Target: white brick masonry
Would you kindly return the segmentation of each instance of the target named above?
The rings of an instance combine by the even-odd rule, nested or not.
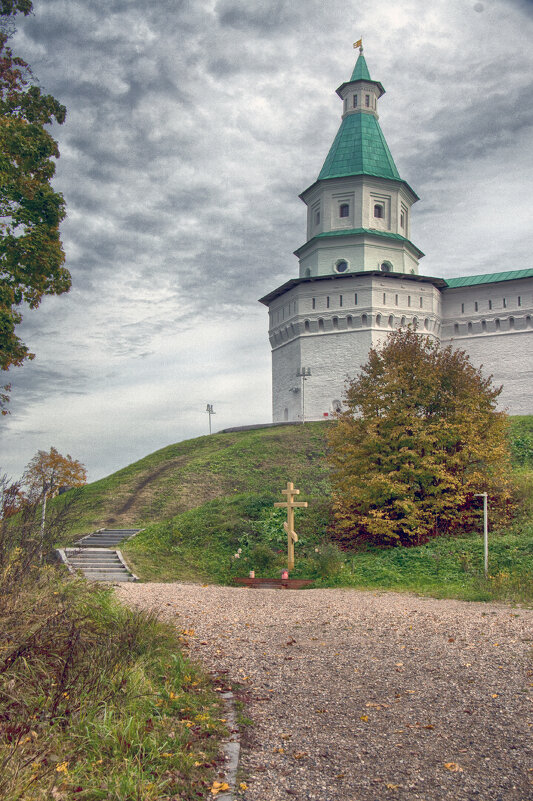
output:
[[[262,301],[269,305],[273,380],[273,422],[302,419],[304,394],[305,398],[305,419],[320,419],[332,413],[344,396],[346,378],[353,378],[367,359],[370,347],[383,340],[391,329],[415,322],[420,332],[465,350],[475,366],[483,366],[483,373],[493,376],[495,384],[505,386],[499,404],[512,414],[533,414],[533,278],[511,280],[459,288],[446,288],[443,280],[403,275],[369,273],[311,280],[300,279],[280,288]],[[298,375],[302,368],[310,368],[311,374],[304,382]]]

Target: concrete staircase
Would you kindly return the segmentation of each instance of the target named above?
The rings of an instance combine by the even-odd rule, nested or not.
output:
[[[81,571],[85,578],[96,581],[118,582],[137,581],[138,577],[129,569],[120,551],[113,547],[137,533],[139,529],[124,529],[118,530],[102,529],[86,536],[77,541],[74,547],[57,550],[58,556],[71,572]]]

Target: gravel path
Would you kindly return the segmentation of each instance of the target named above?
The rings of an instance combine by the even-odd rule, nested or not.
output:
[[[410,595],[339,590],[284,591],[177,584],[123,584],[116,590],[123,600],[136,606],[158,609],[162,617],[195,632],[189,638],[191,654],[214,672],[227,671],[227,680],[241,683],[247,703],[245,714],[255,722],[245,730],[241,758],[246,801],[377,801],[393,799],[400,801],[525,801],[533,798],[533,695],[533,611],[486,604],[421,598]]]

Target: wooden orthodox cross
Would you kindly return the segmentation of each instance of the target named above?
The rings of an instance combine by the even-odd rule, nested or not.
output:
[[[296,502],[293,496],[298,495],[300,490],[294,488],[293,482],[287,482],[287,488],[281,491],[287,498],[286,502],[279,502],[274,504],[275,507],[287,507],[287,521],[284,522],[284,528],[288,536],[288,571],[294,569],[294,543],[298,541],[298,537],[294,529],[294,509],[298,507],[308,507],[308,502]]]

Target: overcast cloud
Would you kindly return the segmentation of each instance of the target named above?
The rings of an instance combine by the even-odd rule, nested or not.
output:
[[[43,88],[67,106],[67,121],[53,130],[61,149],[54,186],[66,196],[68,214],[61,231],[74,286],[68,295],[46,299],[38,310],[27,313],[20,333],[38,358],[8,375],[13,385],[11,416],[2,419],[2,468],[16,478],[38,448],[54,446],[86,463],[93,480],[174,441],[207,433],[206,403],[215,404],[214,428],[271,420],[270,354],[266,310],[256,299],[297,274],[297,260],[291,253],[305,241],[305,208],[297,196],[316,179],[340,122],[341,104],[333,90],[350,77],[356,55],[351,43],[362,36],[370,72],[388,91],[380,102],[380,122],[399,171],[421,197],[413,212],[413,241],[427,254],[419,266],[422,274],[449,276],[532,267],[533,99],[533,3],[526,0],[305,0],[153,0],[35,0],[36,15],[20,22],[12,47],[30,63]]]

